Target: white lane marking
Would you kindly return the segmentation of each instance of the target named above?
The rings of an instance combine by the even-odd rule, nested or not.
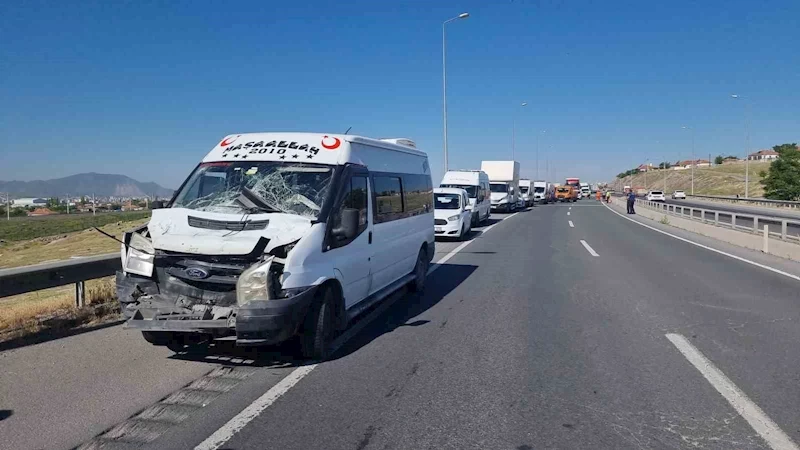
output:
[[[570,227],[573,228],[574,228],[574,225],[572,221],[570,221],[572,220],[568,221]]]
[[[627,217],[616,211],[606,205],[603,205],[612,212],[625,219],[644,227],[679,240],[716,253],[741,261],[766,270],[788,277],[797,281],[800,281],[800,276],[794,275],[784,271],[735,255],[710,247],[656,228]]]
[[[217,450],[226,443],[237,433],[295,385],[319,364],[311,364],[297,368],[239,413],[197,446],[194,450]],[[392,305],[395,301],[383,301],[377,308],[340,336],[332,343],[331,347],[334,352]],[[427,273],[431,274],[473,241],[473,239],[464,242],[441,258],[429,268]],[[514,213],[501,219],[482,231],[481,235],[487,232],[499,223],[518,214]]]
[[[568,211],[567,214],[569,217],[571,214],[571,212]]]
[[[429,275],[432,273],[456,254],[472,242],[474,240],[469,240],[462,243],[457,247],[453,250],[441,258],[435,263],[432,264],[427,273]],[[489,230],[488,229],[483,231],[484,233]]]
[[[232,438],[238,432],[284,394],[315,368],[317,364],[307,365],[296,369],[248,406],[205,440],[195,447],[195,450],[216,450]]]
[[[567,209],[571,210],[572,207],[571,206]]]
[[[731,405],[767,443],[773,449],[799,450],[797,446],[770,417],[742,391],[721,371],[692,344],[683,335],[670,333],[665,335],[667,338],[706,379]]]
[[[599,257],[599,253],[598,255],[591,246],[584,240],[580,240],[581,243],[590,254],[595,257]]]

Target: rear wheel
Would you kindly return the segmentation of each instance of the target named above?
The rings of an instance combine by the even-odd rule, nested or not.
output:
[[[424,291],[429,263],[426,250],[423,247],[419,252],[414,270],[415,280],[409,285],[409,289],[413,292],[420,292]]]
[[[334,332],[333,295],[331,289],[326,288],[312,306],[307,314],[303,330],[302,341],[302,353],[305,358],[317,360],[324,360],[329,354],[329,346]]]

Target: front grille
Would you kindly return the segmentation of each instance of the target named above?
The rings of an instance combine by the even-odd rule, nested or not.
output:
[[[270,220],[263,220],[255,221],[251,220],[247,221],[222,221],[200,218],[192,216],[188,216],[188,223],[190,227],[216,230],[241,231],[262,230],[266,228]]]
[[[447,225],[447,221],[443,219],[435,219],[435,225]]]

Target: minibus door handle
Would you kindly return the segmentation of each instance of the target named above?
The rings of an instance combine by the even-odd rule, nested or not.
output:
[[[369,231],[368,234],[368,243],[371,244],[372,242],[372,231]]]

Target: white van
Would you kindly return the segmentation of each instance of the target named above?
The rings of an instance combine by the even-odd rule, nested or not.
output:
[[[533,206],[534,202],[533,182],[529,179],[519,179],[519,190],[520,196],[523,202],[525,207]]]
[[[539,202],[544,204],[548,203],[547,195],[548,185],[547,181],[533,181],[533,202]]]
[[[128,328],[140,329],[147,341],[178,351],[188,346],[224,337],[241,345],[274,344],[299,334],[306,357],[324,358],[335,331],[343,329],[354,316],[407,283],[415,292],[424,288],[427,271],[435,251],[432,185],[427,155],[407,139],[379,140],[355,136],[302,133],[255,133],[230,135],[217,144],[188,177],[165,209],[154,210],[148,224],[125,235],[121,251],[123,270],[116,274],[117,293]]]
[[[470,208],[472,212],[472,219],[471,226],[475,227],[481,222],[489,219],[491,212],[491,205],[489,177],[485,172],[478,170],[456,170],[446,172],[440,184],[441,188],[458,188],[466,190],[469,196],[470,202]]]
[[[468,194],[466,190],[459,188],[434,188],[434,212],[435,236],[454,238],[461,240],[468,236],[471,230],[472,216]]]

